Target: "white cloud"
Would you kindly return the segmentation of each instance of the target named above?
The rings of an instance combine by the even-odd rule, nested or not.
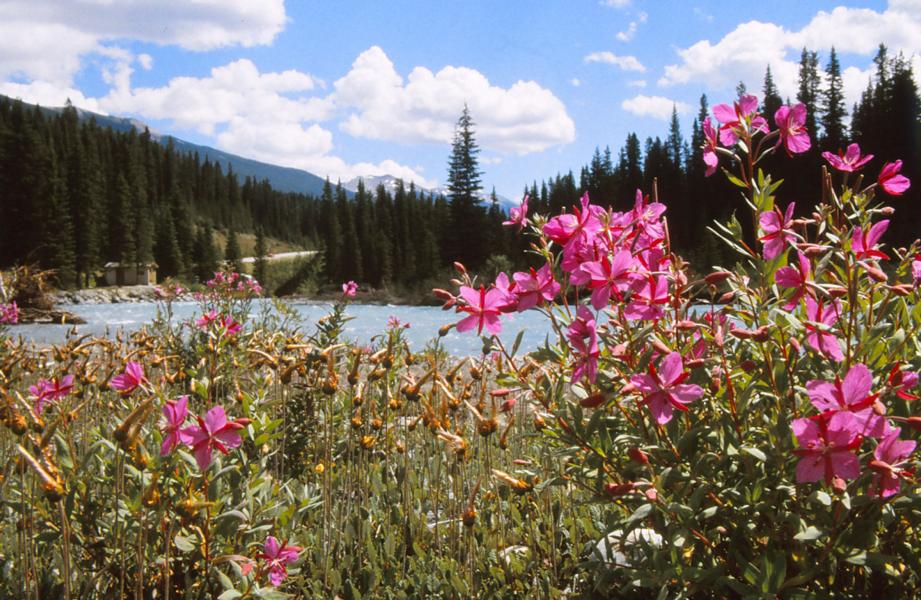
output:
[[[82,57],[105,51],[106,47],[125,39],[133,39],[164,45],[177,45],[186,49],[200,51],[235,45],[250,46],[270,43],[283,28],[287,19],[282,0],[201,0],[181,2],[162,2],[155,0],[114,1],[110,0],[6,0],[0,4],[0,81],[14,76],[35,81],[43,81],[63,87],[72,85],[73,78],[82,66]]]
[[[632,40],[635,35],[638,26],[636,21],[631,21],[629,24],[627,29],[616,34],[616,38],[620,41],[624,42],[628,42]]]
[[[637,116],[650,117],[663,120],[670,118],[674,109],[681,113],[686,113],[690,110],[690,106],[683,102],[676,101],[662,96],[656,96],[638,95],[625,100],[621,104],[621,108],[632,114]]]
[[[153,58],[149,54],[143,53],[139,54],[137,58],[139,63],[144,70],[150,70],[153,66]]]
[[[627,81],[627,87],[645,88],[647,85],[647,81],[644,79],[638,79],[634,80]]]
[[[570,80],[570,84],[574,87],[580,87],[581,85],[581,80],[578,78],[573,78]]]
[[[773,23],[754,21],[743,23],[714,43],[704,39],[677,52],[681,62],[667,66],[659,84],[663,86],[701,82],[713,90],[733,86],[739,81],[745,81],[749,89],[760,90],[765,67],[770,65],[774,79],[782,96],[793,98],[796,93],[800,51],[804,47],[821,51],[826,61],[828,51],[833,45],[841,55],[873,56],[882,40],[893,54],[902,51],[914,62],[921,51],[921,0],[890,0],[886,10],[880,11],[864,8],[838,7],[829,12],[819,10],[802,29],[792,30]],[[846,103],[850,106],[865,88],[872,68],[861,69],[853,66],[843,70]]]
[[[646,72],[646,68],[635,56],[629,55],[616,55],[608,51],[601,51],[599,52],[593,52],[585,56],[583,60],[587,63],[602,63],[614,65],[625,71]]]
[[[612,8],[624,8],[630,5],[632,0],[599,0],[599,5]]]
[[[405,81],[381,48],[374,46],[359,55],[346,75],[334,83],[333,99],[348,115],[339,127],[345,132],[356,137],[411,143],[427,142],[444,143],[451,141],[456,121],[466,102],[475,121],[477,139],[482,147],[505,153],[526,154],[573,141],[575,137],[575,127],[562,102],[551,92],[532,81],[518,81],[508,88],[495,87],[478,71],[464,67],[447,66],[435,73],[424,67],[414,67]]]

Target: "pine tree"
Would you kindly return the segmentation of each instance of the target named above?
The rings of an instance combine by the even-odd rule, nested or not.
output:
[[[797,100],[805,105],[807,110],[806,125],[812,141],[812,147],[815,148],[818,137],[816,115],[818,107],[820,79],[818,68],[818,53],[803,48],[801,55],[799,71],[799,82]]]
[[[268,249],[267,248],[265,233],[262,227],[258,227],[256,234],[254,273],[255,280],[264,285],[266,284],[267,260]]]
[[[466,103],[456,125],[448,172],[448,185],[451,210],[451,244],[449,244],[454,259],[473,267],[479,266],[485,258],[483,243],[483,211],[480,205],[479,192],[481,188],[481,174],[478,168],[477,156],[479,149],[474,137],[474,124]]]
[[[228,232],[224,253],[224,260],[228,267],[229,268],[236,272],[242,272],[243,269],[241,259],[242,258],[236,231],[232,227]]]
[[[820,119],[823,132],[821,140],[821,144],[824,149],[834,152],[842,148],[845,141],[845,132],[844,119],[848,114],[844,104],[843,85],[840,65],[834,48],[832,46],[826,72],[826,86],[821,93],[821,114]]]
[[[332,186],[328,178],[324,184],[321,203],[324,222],[323,232],[324,252],[324,261],[327,279],[335,283],[343,280],[342,275],[342,232],[338,214],[335,204]]]
[[[763,96],[762,112],[768,120],[771,125],[774,126],[774,115],[778,109],[782,106],[783,102],[772,76],[770,65],[768,65],[765,73],[762,92]]]

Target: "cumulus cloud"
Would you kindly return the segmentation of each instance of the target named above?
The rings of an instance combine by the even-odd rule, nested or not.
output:
[[[186,49],[198,51],[236,45],[251,46],[270,43],[283,28],[287,19],[282,0],[198,0],[194,2],[162,2],[155,0],[134,0],[130,2],[115,2],[104,0],[8,0],[0,4],[0,80],[14,76],[30,80],[46,82],[64,87],[72,85],[73,77],[80,70],[83,56],[96,53],[121,40],[132,39],[164,45],[176,45]]]
[[[485,148],[505,153],[523,154],[544,150],[552,146],[572,142],[575,137],[575,127],[562,102],[551,92],[532,81],[518,81],[508,88],[493,86],[482,73],[471,68],[447,66],[434,73],[427,68],[418,66],[412,69],[405,81],[381,47],[373,46],[359,55],[346,75],[334,83],[334,102],[347,114],[339,128],[354,137],[409,143],[431,142],[446,143],[452,139],[455,123],[465,103],[474,117],[478,142]]]
[[[630,5],[632,0],[599,0],[599,5],[612,8],[624,8]]]
[[[661,96],[638,95],[625,100],[621,104],[621,108],[628,112],[637,116],[650,117],[658,119],[665,120],[671,117],[673,109],[678,111],[678,113],[686,113],[690,110],[690,106],[686,103],[677,101]]]
[[[583,60],[587,63],[601,63],[614,65],[625,71],[645,72],[646,68],[635,56],[629,55],[617,55],[608,51],[601,51],[597,52],[593,52],[585,56]]]
[[[703,83],[713,89],[725,88],[742,80],[752,89],[760,89],[761,79],[766,65],[770,65],[773,76],[782,96],[794,97],[796,93],[800,50],[805,47],[825,52],[833,46],[839,53],[869,56],[875,53],[881,40],[894,52],[903,51],[915,64],[921,49],[921,0],[891,0],[883,12],[865,8],[838,7],[828,12],[819,10],[802,29],[792,30],[770,22],[752,21],[743,23],[714,43],[709,40],[702,40],[677,52],[680,62],[667,66],[658,84],[665,86],[690,83]],[[847,105],[853,103],[865,87],[872,70],[850,67],[842,71]]]

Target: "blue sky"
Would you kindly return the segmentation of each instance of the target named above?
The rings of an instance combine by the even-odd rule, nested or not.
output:
[[[427,185],[443,184],[453,124],[466,100],[477,122],[485,184],[514,199],[526,183],[585,165],[597,145],[617,150],[630,130],[643,137],[664,134],[672,105],[677,106],[686,136],[702,92],[713,102],[730,100],[739,79],[760,92],[765,66],[770,63],[783,95],[793,97],[799,50],[805,45],[822,52],[823,65],[832,44],[842,56],[847,96],[852,102],[866,85],[875,48],[881,42],[906,53],[921,69],[921,0],[874,2],[777,1],[753,3],[618,0],[553,2],[495,1],[285,2],[281,0],[200,0],[193,2],[74,0],[0,0],[0,92],[49,105],[61,105],[68,96],[79,106],[106,113],[138,117],[163,132],[253,158],[305,169],[337,179],[389,173]]]

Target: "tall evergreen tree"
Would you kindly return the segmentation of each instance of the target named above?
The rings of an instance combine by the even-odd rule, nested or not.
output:
[[[762,91],[763,97],[762,110],[769,123],[774,127],[774,115],[778,109],[782,106],[783,102],[773,78],[770,66],[769,64],[766,69],[764,79]]]
[[[448,185],[451,210],[451,238],[450,249],[456,259],[472,267],[478,267],[485,258],[483,246],[483,211],[480,205],[479,192],[482,188],[477,156],[479,149],[474,136],[474,123],[466,103],[456,125],[448,171]]]
[[[845,141],[845,129],[844,120],[848,113],[845,107],[844,100],[843,83],[840,65],[834,48],[832,46],[828,64],[825,71],[826,77],[826,86],[821,92],[821,113],[820,120],[822,128],[821,146],[825,149],[834,152],[842,148]]]
[[[797,100],[805,105],[807,111],[806,126],[811,138],[813,148],[818,138],[816,114],[818,109],[820,78],[818,67],[818,53],[808,50],[804,47],[802,51],[799,68]]]
[[[267,256],[268,252],[265,233],[262,227],[258,227],[256,233],[255,256],[254,271],[253,275],[258,282],[265,285],[266,281],[267,265]]]
[[[224,253],[224,260],[228,267],[237,272],[242,272],[243,269],[241,261],[242,256],[236,232],[232,227],[228,232]]]

